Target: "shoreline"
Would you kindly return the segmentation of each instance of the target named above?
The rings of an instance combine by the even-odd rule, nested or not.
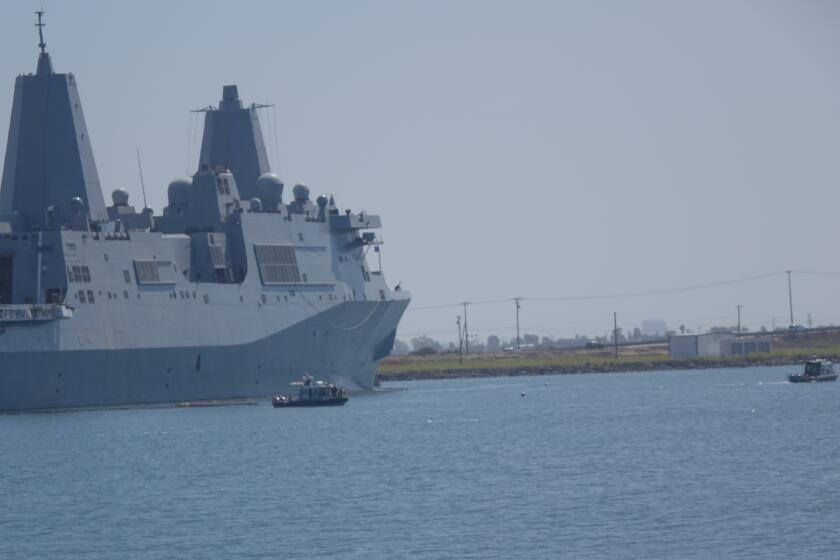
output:
[[[541,375],[562,375],[612,373],[625,373],[651,371],[680,371],[710,369],[739,368],[762,366],[788,366],[801,365],[807,358],[803,356],[769,356],[752,355],[746,357],[724,358],[671,359],[663,360],[603,361],[578,364],[567,364],[525,365],[517,366],[505,365],[496,367],[492,366],[421,369],[412,369],[378,372],[377,381],[385,382],[471,378],[507,377]],[[838,356],[826,355],[821,357],[837,362]]]

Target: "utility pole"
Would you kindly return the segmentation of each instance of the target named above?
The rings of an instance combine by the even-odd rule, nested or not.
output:
[[[737,334],[740,335],[741,333],[741,310],[742,306],[743,305],[739,304],[737,306],[736,304],[738,317],[737,328]]]
[[[789,297],[790,319],[790,326],[794,326],[794,320],[792,300],[791,276],[791,269],[786,271],[788,278]]]
[[[465,349],[467,354],[469,354],[469,339],[467,317],[467,306],[470,302],[464,302],[463,304],[464,314],[463,329],[465,344]]]
[[[462,350],[463,346],[463,342],[461,326],[461,317],[457,316],[456,322],[458,327],[459,347],[459,364],[462,363],[463,357]]]
[[[516,349],[519,350],[520,348],[520,331],[519,314],[521,305],[520,304],[521,297],[514,297],[515,304],[516,318]]]
[[[618,336],[617,318],[617,314],[618,313],[614,312],[614,347],[615,357],[617,360],[618,356],[618,341],[617,334]]]

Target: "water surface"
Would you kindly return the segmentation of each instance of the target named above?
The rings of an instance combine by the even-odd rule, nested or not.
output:
[[[840,454],[839,383],[793,385],[783,381],[791,368],[752,369],[577,375],[415,382],[386,385],[405,390],[353,397],[344,408],[275,410],[268,405],[189,409],[145,409],[0,416],[0,558],[279,558],[687,558],[833,558],[840,550]]]

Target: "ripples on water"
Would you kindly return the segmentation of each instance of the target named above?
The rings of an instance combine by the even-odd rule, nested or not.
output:
[[[415,382],[396,385],[407,390],[354,397],[344,408],[275,410],[269,406],[108,411],[0,416],[0,558],[265,558],[688,558],[835,558],[840,552],[840,452],[838,406],[840,383],[793,385],[783,382],[790,368],[757,368],[679,373],[669,372]]]

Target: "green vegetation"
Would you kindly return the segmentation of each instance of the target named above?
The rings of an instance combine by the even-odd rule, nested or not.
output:
[[[817,339],[776,340],[774,352],[751,354],[747,356],[706,357],[673,359],[668,356],[666,346],[662,344],[642,347],[622,347],[617,359],[610,350],[536,350],[517,353],[490,353],[466,355],[460,364],[458,355],[449,353],[441,354],[397,356],[386,359],[380,366],[379,375],[382,380],[447,378],[452,377],[498,376],[524,374],[634,371],[647,370],[669,370],[797,364],[816,356],[840,362],[840,340],[833,336]]]
[[[639,364],[654,361],[665,361],[669,360],[668,356],[663,354],[651,355],[632,355],[620,356],[618,360],[611,356],[597,356],[576,354],[547,357],[543,355],[530,356],[526,353],[514,357],[478,356],[471,356],[459,363],[457,356],[453,358],[449,356],[437,356],[430,358],[416,358],[412,357],[387,360],[381,364],[379,369],[380,373],[419,371],[465,370],[543,368],[555,366],[565,368],[572,367],[577,365],[610,364],[617,362]]]

